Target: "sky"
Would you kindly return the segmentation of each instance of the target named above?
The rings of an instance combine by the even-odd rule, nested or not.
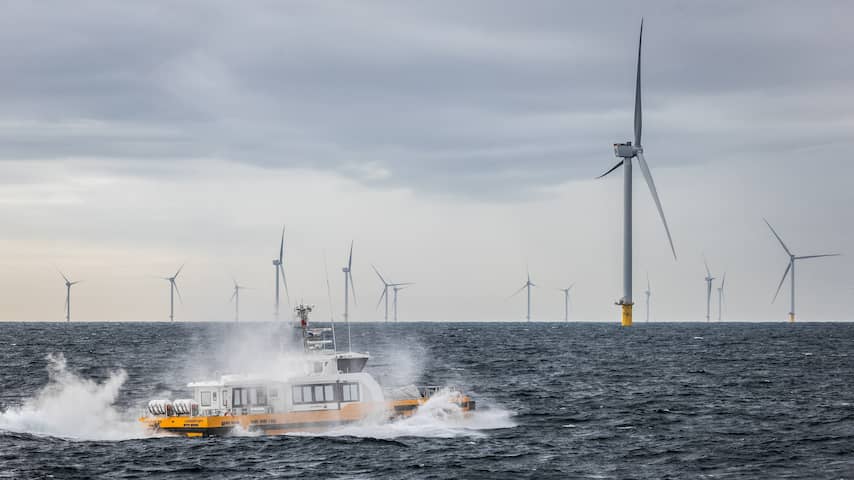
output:
[[[168,320],[169,276],[186,263],[177,281],[184,301],[175,306],[178,321],[232,321],[232,281],[241,282],[241,319],[262,321],[273,318],[274,259],[282,226],[286,226],[285,266],[291,302],[316,303],[316,319],[342,318],[344,264],[351,239],[354,243],[355,321],[381,321],[380,286],[373,264],[392,282],[416,282],[399,294],[400,321],[518,321],[525,317],[525,295],[511,296],[531,273],[534,320],[563,319],[563,288],[574,283],[570,318],[579,321],[618,321],[621,291],[622,176],[594,178],[615,164],[612,143],[631,140],[638,27],[644,17],[643,72],[644,146],[679,257],[675,261],[643,177],[635,177],[634,266],[636,320],[643,320],[643,289],[650,276],[652,321],[705,321],[705,259],[718,279],[726,272],[724,320],[781,321],[788,311],[788,286],[771,302],[788,258],[761,219],[767,217],[796,255],[843,252],[839,258],[805,260],[797,265],[797,314],[802,320],[848,320],[854,298],[850,145],[854,139],[854,70],[851,2],[525,2],[472,0],[465,2],[295,2],[9,2],[0,23],[0,321],[57,321],[64,318],[65,287],[58,268],[73,280],[72,318],[78,321]]]

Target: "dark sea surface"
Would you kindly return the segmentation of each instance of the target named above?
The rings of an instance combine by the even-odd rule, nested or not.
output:
[[[413,381],[424,384],[457,385],[477,399],[478,412],[469,420],[425,413],[405,421],[352,427],[327,435],[267,437],[185,438],[145,438],[134,422],[149,399],[186,397],[185,383],[223,372],[247,359],[264,362],[265,349],[257,346],[258,338],[272,338],[270,324],[140,323],[84,324],[0,323],[0,478],[204,478],[490,478],[854,478],[854,324],[742,324],[726,323],[639,324],[627,329],[614,324],[491,323],[353,324],[353,349],[372,353],[368,370],[385,384]]]

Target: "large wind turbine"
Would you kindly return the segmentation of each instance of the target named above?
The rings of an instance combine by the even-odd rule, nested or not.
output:
[[[380,303],[385,299],[385,308],[384,319],[387,324],[388,320],[389,307],[388,288],[394,285],[390,283],[385,280],[385,279],[373,264],[372,267],[379,278],[383,284],[383,290],[379,299],[377,303],[377,309]]]
[[[615,166],[597,178],[602,178],[622,166],[624,171],[624,205],[623,272],[623,297],[616,303],[622,306],[622,326],[632,326],[632,308],[633,304],[632,295],[632,161],[635,157],[648,186],[662,221],[675,259],[676,255],[674,246],[658,195],[648,166],[644,158],[641,141],[642,123],[641,92],[641,49],[643,25],[643,20],[641,23],[638,53],[634,114],[634,142],[614,144],[615,155],[621,159]]]
[[[239,322],[239,295],[240,290],[244,290],[248,288],[239,284],[234,278],[233,280],[234,286],[233,290],[233,294],[229,300],[235,302],[235,322]]]
[[[789,261],[787,267],[775,293],[772,303],[776,300],[778,294],[787,276],[791,269],[791,288],[790,297],[791,306],[789,314],[789,321],[794,323],[795,319],[795,264],[796,260],[800,260],[816,258],[837,256],[842,255],[837,253],[829,254],[823,254],[804,256],[796,256],[791,252],[771,225],[764,217],[763,219],[779,242],[789,257]]]
[[[717,289],[718,293],[718,321],[722,321],[722,309],[724,293],[723,294],[724,289],[726,276],[726,271],[723,275],[722,280],[720,285]]]
[[[162,277],[162,279],[169,281],[170,285],[170,322],[174,322],[174,299],[175,293],[177,293],[180,301],[182,302],[181,294],[177,286],[176,280],[182,269],[184,265],[182,265],[176,272],[173,276],[169,277]]]
[[[706,261],[704,257],[704,263],[706,270],[707,274],[704,280],[707,284],[707,304],[706,319],[708,323],[710,320],[710,301],[712,290],[712,283],[715,278],[711,275],[707,261]]]
[[[573,284],[568,287],[560,290],[564,293],[565,297],[565,322],[568,322],[568,315],[570,300],[570,292],[574,285],[575,284]]]
[[[342,270],[344,274],[345,280],[344,284],[345,288],[344,297],[344,318],[347,326],[348,346],[348,351],[352,351],[351,344],[351,334],[349,322],[349,295],[352,290],[354,305],[356,302],[356,295],[353,283],[351,267],[352,268],[353,245],[353,241],[351,241],[347,266],[343,267]]]
[[[72,282],[65,276],[63,272],[59,271],[60,275],[63,277],[67,291],[65,303],[66,322],[70,322],[71,313],[70,306],[70,297],[71,287],[76,284],[80,283],[80,281],[76,281]]]
[[[649,321],[649,311],[651,291],[650,283],[649,279],[649,275],[647,273],[647,288],[644,293],[646,302],[645,305],[646,309],[646,313],[645,322],[648,323]]]
[[[413,282],[402,283],[390,284],[393,290],[393,318],[395,323],[399,322],[398,321],[398,292],[403,289],[410,285],[414,285]]]
[[[272,262],[275,272],[276,285],[275,292],[275,310],[274,314],[277,321],[279,317],[280,305],[280,278],[281,276],[281,281],[284,287],[288,304],[290,306],[288,289],[283,265],[284,243],[284,239],[285,227],[283,226],[281,238],[279,254],[278,258],[273,259]]]
[[[511,295],[511,297],[516,295],[527,288],[527,313],[526,318],[529,323],[531,319],[531,287],[537,286],[532,283],[530,277],[530,273],[528,273],[526,283],[518,290]]]

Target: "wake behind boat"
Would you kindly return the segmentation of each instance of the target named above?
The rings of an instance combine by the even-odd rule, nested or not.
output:
[[[238,431],[274,435],[292,432],[317,432],[368,419],[393,419],[412,415],[431,398],[448,402],[448,409],[457,409],[467,416],[475,409],[475,401],[455,388],[411,385],[385,389],[364,369],[370,357],[367,353],[338,352],[332,327],[309,327],[309,316],[313,306],[300,305],[295,308],[304,352],[296,360],[298,373],[282,377],[268,374],[239,374],[223,375],[217,380],[193,382],[187,385],[192,391],[192,398],[171,400],[159,399],[149,401],[147,414],[139,419],[153,431],[168,432],[193,437],[231,434]],[[437,392],[445,393],[442,398],[436,397]]]

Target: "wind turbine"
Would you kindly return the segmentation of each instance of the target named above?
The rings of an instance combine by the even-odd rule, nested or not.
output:
[[[723,275],[720,287],[717,288],[718,294],[718,321],[721,321],[722,317],[722,311],[723,299],[724,295],[723,293],[725,284],[726,276],[726,271]]]
[[[706,261],[704,257],[704,263],[706,270],[707,274],[705,278],[707,285],[707,304],[706,319],[708,323],[710,320],[710,301],[712,290],[712,284],[715,277],[712,277],[709,268],[707,261]]]
[[[169,277],[162,277],[162,279],[169,281],[170,285],[170,322],[174,322],[174,298],[176,292],[180,301],[182,302],[181,294],[177,286],[176,280],[182,269],[184,265],[182,265],[176,272],[173,276]]]
[[[565,322],[568,322],[568,315],[570,300],[570,292],[574,285],[575,284],[573,284],[568,287],[563,289],[559,289],[565,294]]]
[[[244,290],[249,288],[238,284],[237,280],[233,278],[234,287],[233,291],[233,295],[231,296],[230,301],[235,301],[235,322],[239,322],[239,294],[240,290]]]
[[[408,282],[404,283],[389,284],[393,290],[393,314],[394,322],[397,323],[398,319],[398,292],[403,289],[410,285],[414,285],[414,282]]]
[[[664,226],[671,249],[676,260],[675,249],[657,192],[648,166],[644,158],[641,141],[642,125],[641,90],[641,53],[643,21],[641,21],[638,52],[634,114],[634,142],[614,144],[615,155],[621,160],[614,166],[597,178],[602,178],[622,166],[624,171],[624,193],[623,258],[623,297],[616,303],[622,306],[622,317],[621,322],[623,326],[632,326],[632,308],[633,304],[632,295],[632,159],[637,158],[638,164],[648,186]]]
[[[790,270],[791,270],[791,290],[790,297],[791,306],[789,314],[789,322],[795,322],[795,261],[800,260],[824,257],[841,256],[838,253],[803,256],[796,256],[791,252],[771,225],[764,217],[763,219],[779,242],[789,257],[789,261],[787,267],[775,293],[772,303],[776,300],[778,294]]]
[[[76,281],[72,282],[65,276],[63,272],[59,271],[60,274],[64,280],[67,292],[65,303],[66,322],[70,322],[70,318],[71,316],[70,311],[70,307],[71,287],[76,284],[80,283],[80,281]]]
[[[511,295],[511,298],[519,293],[523,290],[527,289],[527,313],[526,318],[529,323],[531,319],[531,287],[537,286],[531,282],[530,275],[528,271],[527,279],[526,283],[518,290]]]
[[[394,285],[388,282],[387,282],[374,265],[372,267],[379,278],[383,284],[383,290],[381,295],[377,303],[377,309],[381,302],[385,299],[385,308],[384,319],[387,324],[388,320],[389,307],[388,303],[389,301],[388,294],[388,289]]]
[[[277,321],[279,317],[280,303],[280,276],[284,287],[288,304],[290,306],[288,289],[283,265],[284,243],[284,239],[285,227],[283,226],[281,237],[280,248],[278,258],[273,259],[272,262],[275,272],[276,283],[275,294],[275,310],[274,314]]]
[[[352,352],[351,343],[351,334],[349,322],[349,295],[352,290],[354,304],[356,304],[356,295],[353,283],[351,267],[352,267],[353,241],[351,241],[347,266],[343,267],[342,271],[344,274],[345,280],[344,284],[345,288],[344,297],[344,318],[347,326],[348,346],[348,350]]]
[[[646,313],[645,322],[648,323],[649,321],[649,308],[650,302],[649,302],[651,294],[651,289],[650,285],[649,276],[647,272],[647,288],[644,293],[646,302],[645,305],[646,309]]]

